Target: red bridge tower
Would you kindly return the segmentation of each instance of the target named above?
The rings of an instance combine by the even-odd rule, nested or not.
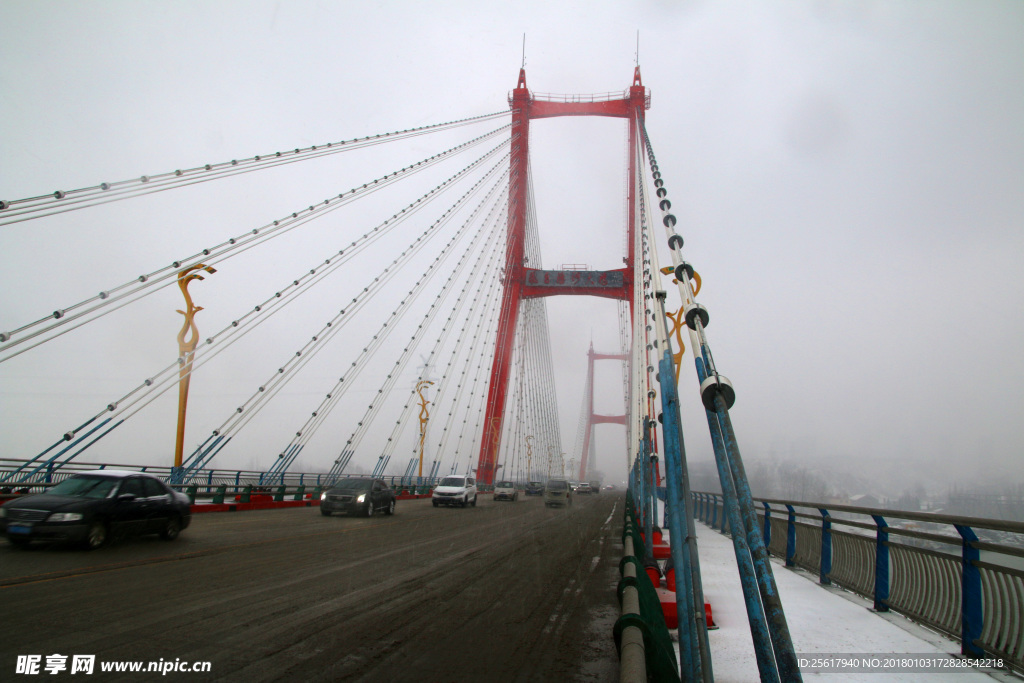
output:
[[[521,299],[557,295],[585,295],[632,301],[636,193],[635,184],[638,142],[637,125],[651,104],[637,65],[631,87],[618,98],[596,96],[534,97],[527,88],[525,70],[521,68],[517,85],[511,96],[512,122],[512,146],[504,289],[495,351],[489,383],[484,432],[477,470],[477,479],[484,484],[493,483],[497,455],[499,450],[518,312]],[[529,129],[531,120],[559,116],[599,116],[625,118],[629,123],[629,150],[627,196],[627,255],[624,268],[610,271],[550,271],[526,268],[524,262],[528,180]]]

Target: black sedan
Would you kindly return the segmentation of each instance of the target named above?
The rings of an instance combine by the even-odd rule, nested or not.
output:
[[[174,540],[192,521],[188,497],[167,487],[161,480],[151,475],[128,471],[98,470],[74,475],[40,494],[23,496],[7,502],[0,509],[0,530],[14,546],[26,546],[33,540],[81,543],[91,550],[104,545],[110,538],[155,533],[167,540]]]
[[[344,512],[355,515],[373,516],[377,511],[390,515],[394,514],[396,497],[394,492],[382,479],[368,478],[350,478],[338,482],[330,489],[321,495],[320,510],[322,515],[328,516],[335,512]]]
[[[543,495],[544,491],[544,486],[543,482],[537,481],[531,481],[526,484],[525,493],[527,495]]]

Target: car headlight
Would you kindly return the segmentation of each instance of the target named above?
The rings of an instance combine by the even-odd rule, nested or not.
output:
[[[83,519],[83,515],[80,513],[52,513],[47,519],[47,521],[54,522],[68,522],[79,521]]]
[[[362,503],[365,501],[366,495],[367,494],[362,494],[357,497],[357,503]]]
[[[320,500],[323,501],[327,499],[327,493],[325,492],[321,494]]]

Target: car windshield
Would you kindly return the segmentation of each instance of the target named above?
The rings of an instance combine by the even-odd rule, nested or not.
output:
[[[510,481],[502,481],[495,484],[496,488],[514,488],[514,483]]]
[[[466,486],[464,477],[450,477],[446,477],[441,481],[440,486],[461,487]]]
[[[87,476],[74,476],[46,490],[44,494],[53,495],[71,496],[98,499],[107,497],[120,480],[111,477]]]
[[[372,479],[365,479],[356,478],[352,479],[346,479],[335,484],[334,490],[343,490],[347,491],[360,490],[366,490],[370,488],[374,480]]]
[[[567,482],[563,480],[553,480],[548,482],[547,487],[550,490],[558,491],[561,490],[565,490],[567,487]]]

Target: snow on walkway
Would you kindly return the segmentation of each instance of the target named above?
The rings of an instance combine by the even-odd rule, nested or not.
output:
[[[788,569],[773,556],[772,567],[796,653],[803,658],[812,653],[856,653],[880,657],[897,653],[938,656],[954,660],[960,644],[898,615],[874,613],[868,600],[838,588],[820,586],[817,576],[800,569]],[[757,681],[759,677],[731,538],[698,522],[698,549],[705,600],[711,604],[717,629],[708,632],[715,680],[720,683]],[[999,671],[954,669],[946,673],[879,672],[859,673],[802,666],[804,680],[823,678],[839,683],[851,682],[880,683],[886,681],[919,682],[941,680],[974,681],[1021,680],[1009,674]]]

